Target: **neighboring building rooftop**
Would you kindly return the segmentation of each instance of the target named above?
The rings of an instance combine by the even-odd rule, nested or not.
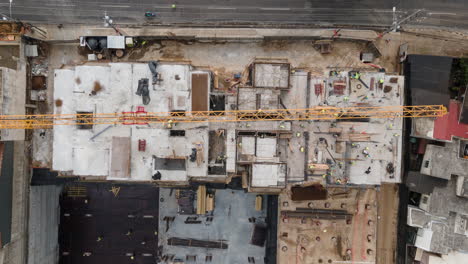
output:
[[[468,93],[468,84],[467,87],[465,89],[465,93],[463,99],[463,103],[460,111],[459,122],[463,124],[468,124],[468,97],[467,99]]]
[[[468,199],[456,195],[456,184],[457,180],[454,176],[448,183],[447,187],[435,187],[433,192],[427,202],[427,211],[425,212],[421,209],[409,206],[408,211],[408,225],[420,228],[416,239],[415,246],[431,252],[442,254],[447,254],[452,251],[457,251],[464,252],[468,251],[468,234],[467,230],[468,210]]]
[[[408,55],[405,66],[405,75],[407,79],[407,89],[409,89],[411,105],[447,105],[450,99],[448,87],[453,58],[449,57],[422,55]]]
[[[456,195],[461,197],[468,198],[468,177],[463,176],[459,176],[457,177],[456,190]]]
[[[465,141],[455,140],[450,143],[446,143],[444,147],[430,144],[426,145],[426,151],[424,155],[420,172],[423,174],[448,180],[454,175],[464,176],[464,175],[468,176],[468,159],[465,159],[463,153],[459,153],[464,149]]]
[[[433,192],[434,187],[438,186],[442,187],[447,185],[447,180],[443,178],[434,177],[426,175],[423,174],[418,171],[408,171],[406,179],[406,184],[411,191],[423,194],[429,194]]]
[[[452,141],[454,137],[463,138],[468,138],[468,125],[463,123],[459,123],[458,119],[460,111],[461,103],[455,100],[450,100],[449,107],[448,109],[449,113],[443,117],[433,118],[413,118],[412,132],[412,136],[416,137],[436,140],[441,141]]]

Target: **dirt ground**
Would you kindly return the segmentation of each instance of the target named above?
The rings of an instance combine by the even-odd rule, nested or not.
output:
[[[343,263],[375,263],[376,233],[377,210],[375,189],[357,189],[329,188],[327,200],[321,200],[293,202],[285,191],[280,195],[279,204],[280,217],[278,228],[278,249],[277,261],[282,264]],[[319,219],[285,217],[281,212],[288,211],[294,211],[298,208],[306,208],[334,210],[345,210],[353,216],[349,222],[344,219],[329,220]]]
[[[395,260],[396,252],[397,231],[398,211],[398,205],[399,201],[398,196],[398,186],[394,184],[383,184],[377,193],[378,201],[378,213],[377,236],[377,252],[376,254],[377,264],[391,264],[396,263],[396,258]]]

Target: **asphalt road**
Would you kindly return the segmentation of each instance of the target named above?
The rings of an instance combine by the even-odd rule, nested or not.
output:
[[[365,25],[376,26],[391,25],[393,16],[392,7],[396,5],[398,18],[402,19],[419,9],[424,9],[418,16],[408,21],[409,24],[449,27],[468,28],[468,6],[465,0],[282,0],[163,0],[159,1],[149,0],[41,0],[13,0],[11,11],[12,17],[18,19],[30,22],[95,24],[99,23],[103,24],[104,13],[109,15],[116,24],[140,24],[144,23],[179,24],[187,23],[200,25],[207,24],[216,25],[227,24],[234,25],[255,23],[256,24],[276,24],[335,25]],[[9,16],[9,0],[0,0],[0,13]],[[157,16],[151,19],[144,18],[145,11],[155,12]],[[172,4],[176,4],[176,8],[171,8]]]

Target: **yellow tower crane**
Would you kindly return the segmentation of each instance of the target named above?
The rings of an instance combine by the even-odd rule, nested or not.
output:
[[[378,118],[439,117],[445,115],[447,111],[446,107],[439,105],[420,105],[418,106],[392,106],[370,107],[320,107],[300,109],[249,110],[207,111],[177,112],[146,112],[142,110],[134,112],[106,113],[55,114],[37,115],[0,115],[0,129],[47,129],[59,125],[93,125],[98,124],[121,125],[139,125],[161,123],[213,122],[238,122],[267,121],[312,120],[333,120],[337,119],[348,120],[367,118]]]

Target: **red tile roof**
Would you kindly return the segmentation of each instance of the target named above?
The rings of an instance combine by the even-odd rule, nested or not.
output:
[[[449,112],[446,116],[440,117],[435,120],[433,137],[436,139],[445,140],[451,141],[453,136],[461,138],[468,138],[468,125],[459,122],[459,118],[460,110],[461,103],[455,100],[451,100],[449,106]]]

